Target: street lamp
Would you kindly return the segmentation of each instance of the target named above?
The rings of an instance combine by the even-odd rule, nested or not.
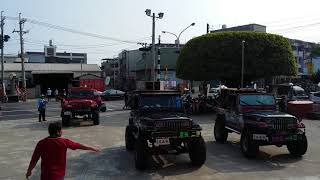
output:
[[[161,12],[157,14],[159,15],[157,17],[156,14],[151,12],[151,9],[146,9],[145,11],[146,15],[152,18],[152,60],[153,58],[152,72],[151,72],[153,76],[153,81],[155,81],[155,63],[156,59],[155,46],[155,21],[156,17],[158,19],[162,19],[164,15],[165,14]]]
[[[242,40],[242,59],[241,74],[241,88],[243,88],[244,80],[244,50],[245,46],[244,48],[245,42],[245,40]]]
[[[167,33],[175,36],[176,37],[175,44],[177,44],[178,48],[179,51],[180,45],[180,37],[183,32],[192,26],[196,25],[194,24],[196,23],[191,23],[191,24],[180,32],[178,36],[176,34],[166,31],[162,31],[162,33]]]

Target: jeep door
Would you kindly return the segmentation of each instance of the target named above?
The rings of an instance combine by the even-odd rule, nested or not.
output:
[[[239,116],[237,102],[237,96],[235,95],[229,95],[228,100],[228,106],[226,110],[226,116],[227,126],[231,127],[233,129],[238,130],[238,123],[239,125],[238,116]]]

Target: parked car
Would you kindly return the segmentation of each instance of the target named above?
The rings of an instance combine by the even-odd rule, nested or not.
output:
[[[223,143],[227,140],[228,134],[233,132],[241,135],[240,142],[240,147],[245,157],[253,157],[257,155],[259,151],[259,146],[272,145],[279,147],[285,145],[292,156],[301,156],[306,153],[308,146],[305,130],[305,125],[294,116],[284,113],[276,111],[276,104],[274,96],[271,94],[252,91],[230,90],[227,89],[221,92],[220,109],[218,113],[214,128],[214,135],[216,142]]]
[[[107,100],[119,98],[121,99],[124,98],[125,94],[125,92],[118,90],[113,89],[109,89],[101,93],[101,97],[103,100]]]
[[[314,102],[315,103],[320,103],[320,92],[311,92],[310,95],[310,100]]]

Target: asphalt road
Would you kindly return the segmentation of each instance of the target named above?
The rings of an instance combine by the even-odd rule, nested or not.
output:
[[[243,180],[252,179],[288,179],[293,180],[308,179],[312,180],[316,179],[320,179],[320,157],[318,153],[320,150],[320,121],[303,120],[307,127],[307,135],[309,143],[309,148],[307,154],[302,158],[292,158],[288,153],[286,147],[279,148],[274,146],[261,147],[260,152],[257,158],[249,160],[243,157],[240,150],[239,144],[240,136],[231,133],[226,144],[218,144],[213,139],[214,114],[209,115],[193,116],[194,120],[200,123],[203,128],[203,135],[205,139],[207,147],[207,162],[200,168],[196,169],[191,166],[189,158],[187,154],[178,156],[170,155],[166,155],[159,157],[161,161],[150,160],[150,170],[142,172],[135,170],[133,154],[126,151],[124,144],[124,133],[129,115],[129,111],[114,111],[100,114],[101,120],[101,124],[97,126],[91,126],[90,123],[63,129],[64,136],[85,143],[100,146],[103,151],[99,154],[82,151],[68,151],[67,170],[67,174],[65,179],[87,180],[104,179],[172,179],[181,179],[185,180],[198,179],[238,179]],[[17,121],[0,121],[0,180],[7,180],[12,179],[14,180],[23,179],[34,148],[38,140],[47,136],[47,123],[61,119],[59,117],[53,116],[48,118],[48,122],[40,123],[36,122],[36,118],[22,118]],[[39,179],[40,169],[40,161],[33,173],[32,179]],[[168,167],[163,166],[163,164],[168,165]]]
[[[18,120],[26,118],[34,118],[38,117],[37,104],[36,100],[32,100],[27,101],[29,102],[9,103],[1,104],[0,117],[0,121],[3,120]],[[59,116],[61,111],[60,102],[52,101],[51,101],[47,104],[46,117],[52,117]],[[115,100],[113,101],[104,101],[107,107],[107,111],[122,110],[123,104],[124,106],[124,101],[122,100]]]

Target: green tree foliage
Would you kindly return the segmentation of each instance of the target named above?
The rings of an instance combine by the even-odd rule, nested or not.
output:
[[[315,57],[319,57],[320,55],[320,44],[317,44],[313,47],[312,48],[310,54],[310,55],[312,58]]]
[[[245,40],[245,70],[244,79],[247,82],[261,78],[269,78],[273,76],[284,75],[290,76],[295,75],[297,70],[291,46],[287,39],[281,36],[266,33],[252,32],[219,32],[215,33],[211,33],[197,37],[191,40],[185,45],[180,54],[177,63],[177,77],[188,80],[211,80],[216,79],[234,82],[233,84],[239,83],[241,75],[241,50],[242,40]]]
[[[316,84],[320,82],[320,70],[316,71],[318,72],[312,74],[311,78],[312,82]]]

